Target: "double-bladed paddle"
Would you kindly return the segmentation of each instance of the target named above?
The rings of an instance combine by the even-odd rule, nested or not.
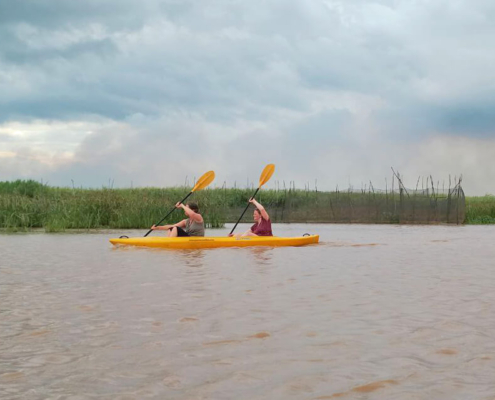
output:
[[[199,178],[197,182],[191,191],[185,198],[180,201],[180,203],[184,203],[184,202],[188,197],[192,195],[193,192],[201,190],[208,186],[214,179],[215,175],[214,171],[209,171]],[[170,212],[157,223],[155,225],[157,226],[167,218],[176,208],[175,206]],[[150,229],[144,236],[144,237],[148,236],[151,231],[152,233],[152,229]]]
[[[268,164],[261,173],[258,187],[251,198],[254,198],[262,186],[270,179],[273,174],[275,170],[275,165],[273,164]],[[240,222],[243,216],[249,207],[249,202],[248,204],[241,215],[239,219],[231,230],[230,235],[232,235],[239,222]]]

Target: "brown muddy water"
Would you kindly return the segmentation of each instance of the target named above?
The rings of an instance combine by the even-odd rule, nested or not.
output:
[[[213,399],[495,399],[495,226],[462,226],[294,225],[275,225],[275,232],[284,237],[308,232],[321,234],[320,245],[298,248],[252,248],[179,251],[132,248],[112,248],[107,239],[123,234],[141,236],[145,231],[53,234],[36,233],[0,234],[0,399]],[[226,234],[230,228],[207,232],[211,235]]]

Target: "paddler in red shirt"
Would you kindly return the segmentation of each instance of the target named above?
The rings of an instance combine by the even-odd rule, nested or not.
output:
[[[242,234],[232,235],[237,237],[242,236],[273,236],[269,214],[268,214],[263,206],[253,198],[248,201],[256,207],[253,213],[253,218],[255,222],[249,230]]]

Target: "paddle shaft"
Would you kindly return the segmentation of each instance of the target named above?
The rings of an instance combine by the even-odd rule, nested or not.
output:
[[[248,203],[248,204],[241,215],[239,219],[236,223],[232,229],[230,233],[230,235],[233,234],[234,231],[238,224],[241,220],[243,216],[249,207],[250,203]],[[254,198],[260,189],[261,186],[257,188],[257,189],[251,198]]]
[[[162,222],[170,215],[171,215],[176,208],[175,206],[168,214],[157,223],[154,225],[157,226]],[[191,191],[184,199],[180,201],[180,203],[184,203],[184,202],[193,192]],[[150,229],[144,236],[145,237],[147,237],[153,230],[154,229]]]

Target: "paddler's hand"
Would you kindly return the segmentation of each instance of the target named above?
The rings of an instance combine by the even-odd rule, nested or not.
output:
[[[153,225],[151,228],[151,230],[156,230],[157,229],[156,225]]]
[[[184,207],[182,203],[181,202],[177,202],[179,203],[176,203],[175,207],[178,208],[183,208]]]

